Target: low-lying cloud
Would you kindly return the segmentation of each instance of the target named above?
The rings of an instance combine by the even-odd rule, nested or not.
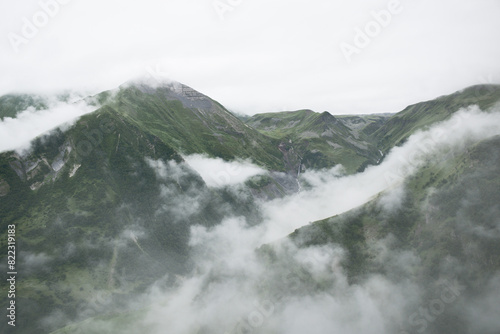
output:
[[[199,173],[208,186],[213,187],[220,187],[239,184],[244,182],[251,177],[254,176],[267,173],[265,170],[255,165],[251,162],[247,160],[243,160],[231,162],[227,162],[220,158],[210,158],[205,155],[195,154],[193,155],[185,156],[184,158],[191,167]]]
[[[21,151],[29,149],[31,141],[37,137],[57,128],[63,125],[69,126],[81,116],[95,110],[96,108],[88,105],[84,102],[70,103],[58,101],[50,101],[49,108],[42,110],[37,110],[31,107],[21,112],[14,118],[7,117],[0,121],[0,153],[5,151],[16,150]]]

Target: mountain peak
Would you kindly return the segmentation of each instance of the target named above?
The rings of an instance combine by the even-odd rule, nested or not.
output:
[[[128,81],[118,87],[122,89],[126,89],[131,87],[135,87],[139,89],[144,92],[155,90],[159,88],[165,88],[173,90],[178,90],[182,88],[183,84],[177,81],[168,78],[162,77],[145,76],[141,77],[135,78]]]
[[[337,121],[337,119],[331,114],[327,111],[325,111],[319,115],[319,119],[324,122],[332,122],[336,123]]]
[[[119,90],[125,91],[131,89],[136,89],[145,94],[150,95],[156,95],[164,99],[172,101],[173,100],[177,100],[181,102],[185,108],[190,108],[208,110],[212,110],[214,106],[213,100],[207,96],[188,86],[177,81],[165,78],[159,78],[150,76],[148,77],[142,77],[131,80],[119,86]]]

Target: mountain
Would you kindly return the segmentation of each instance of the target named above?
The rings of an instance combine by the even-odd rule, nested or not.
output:
[[[246,124],[258,130],[262,133],[278,140],[280,149],[283,153],[287,165],[291,169],[295,168],[299,170],[327,168],[340,164],[344,166],[348,174],[361,170],[369,164],[376,164],[381,156],[365,129],[378,126],[385,121],[386,117],[382,116],[366,116],[336,117],[327,112],[317,113],[310,110],[298,110],[300,111],[258,114],[246,120]]]
[[[431,269],[427,265],[442,259],[447,255],[460,256],[463,261],[471,261],[474,257],[464,258],[465,254],[482,259],[475,264],[483,266],[480,271],[485,273],[490,265],[500,270],[500,259],[497,252],[490,248],[499,246],[484,240],[480,242],[480,233],[463,234],[465,226],[459,226],[459,214],[464,215],[470,223],[478,224],[475,228],[484,229],[485,234],[494,226],[488,226],[489,220],[485,218],[498,208],[500,173],[498,149],[500,142],[500,135],[471,145],[444,165],[427,164],[406,180],[402,204],[394,210],[383,210],[384,193],[379,194],[375,199],[350,212],[313,223],[295,231],[291,237],[305,244],[324,244],[330,242],[360,242],[365,247],[369,241],[385,238],[389,233],[396,237],[398,247],[416,250],[424,259],[422,268]],[[483,251],[483,255],[463,253],[469,242],[477,243],[476,251]],[[472,202],[467,204],[467,197],[476,192],[480,196]],[[367,248],[363,249],[364,260],[369,260],[370,256]],[[422,276],[435,276],[438,272],[424,272]],[[353,239],[344,237],[356,234],[355,230],[362,232]],[[428,252],[432,248],[440,249],[440,252]],[[361,274],[353,269],[352,277]],[[343,232],[343,228],[353,230],[350,232]],[[450,246],[449,241],[456,244]],[[299,235],[306,236],[299,239]],[[354,262],[351,266],[356,267]]]
[[[163,109],[154,107],[166,90],[146,95],[133,86],[117,91],[112,101],[109,93],[104,93],[108,101],[95,111],[82,117],[67,131],[58,130],[34,140],[30,153],[5,152],[0,154],[0,210],[1,232],[5,237],[10,224],[16,225],[19,271],[17,286],[18,317],[29,321],[19,322],[18,328],[25,333],[43,333],[63,324],[57,321],[50,326],[40,321],[58,310],[64,310],[66,317],[92,316],[103,311],[110,300],[101,301],[103,295],[114,300],[137,294],[166,274],[181,275],[190,269],[187,244],[191,225],[211,226],[219,222],[229,212],[258,220],[258,216],[252,205],[253,198],[242,199],[227,189],[208,188],[198,173],[185,163],[178,151],[168,144],[186,147],[189,142],[189,153],[207,148],[206,153],[212,153],[222,143],[237,143],[248,132],[249,151],[242,150],[241,157],[253,152],[258,158],[268,156],[253,140],[262,140],[218,105],[204,98],[196,97],[193,103],[211,104],[204,109],[199,105],[190,109],[183,107],[180,101],[163,101]],[[184,112],[196,119],[191,126],[182,123],[172,126]],[[211,119],[215,119],[207,129],[195,128]],[[7,237],[0,239],[0,249],[7,249]],[[82,314],[81,306],[90,302],[95,304]],[[225,157],[237,152],[226,149],[220,154]],[[186,132],[186,142],[181,141],[183,125]],[[8,299],[2,298],[1,307],[7,307]],[[169,136],[161,131],[166,128],[172,131]],[[7,273],[6,261],[2,261],[2,269]],[[189,134],[198,141],[190,143]],[[131,94],[136,94],[141,98],[132,99]],[[149,120],[149,131],[143,130]],[[186,88],[182,96],[190,93]]]
[[[284,170],[281,160],[281,155],[273,142],[253,129],[248,127],[219,103],[185,85],[175,82],[160,84],[149,81],[133,82],[123,85],[118,90],[101,93],[93,98],[98,101],[106,108],[115,112],[125,120],[136,126],[142,131],[156,136],[166,144],[185,154],[202,153],[220,157],[226,160],[238,158],[252,158],[255,163],[272,170]]]
[[[373,137],[376,142],[378,147],[385,153],[393,147],[397,145],[401,145],[410,135],[421,129],[424,129],[432,124],[448,119],[452,115],[461,108],[463,108],[473,105],[478,105],[482,110],[486,110],[497,104],[500,98],[500,85],[476,85],[454,93],[450,95],[443,96],[433,100],[419,103],[409,106],[389,119],[373,133]]]
[[[468,289],[463,300],[472,304],[481,302],[499,271],[497,218],[499,198],[499,136],[470,142],[446,155],[430,158],[415,166],[412,174],[400,176],[400,185],[379,194],[357,209],[302,226],[285,239],[253,247],[252,240],[263,224],[273,220],[268,204],[277,211],[290,209],[283,204],[288,200],[298,202],[317,186],[313,182],[307,190],[300,187],[318,172],[322,180],[350,178],[390,162],[389,153],[407,144],[410,136],[460,114],[459,109],[474,105],[491,113],[500,99],[500,86],[475,86],[453,94],[411,106],[396,114],[339,116],[307,110],[260,114],[242,120],[212,99],[179,82],[131,81],[118,88],[82,99],[96,110],[67,125],[35,139],[29,151],[22,153],[12,151],[0,153],[0,249],[7,250],[9,225],[15,225],[18,274],[16,284],[17,330],[24,333],[65,333],[136,332],[148,320],[148,315],[167,301],[153,302],[145,296],[172,293],[172,299],[189,284],[200,282],[200,294],[189,294],[189,303],[200,303],[200,319],[211,319],[209,307],[235,306],[225,311],[240,310],[238,292],[249,298],[269,298],[279,292],[273,304],[276,310],[296,299],[312,307],[311,301],[325,291],[356,289],[381,276],[398,287],[412,287],[421,292],[404,307],[415,306],[431,298],[438,279],[457,279]],[[267,172],[236,185],[208,186],[202,174],[188,163],[190,154],[199,154],[228,163],[252,163]],[[50,98],[31,95],[0,96],[0,117],[13,117],[30,107],[42,110],[48,108]],[[460,315],[462,303],[447,309],[437,321],[429,321],[428,332],[473,332],[470,322]],[[337,264],[345,276],[331,272],[318,274],[315,262],[305,267],[299,263],[302,255],[320,249],[326,254],[346,254]],[[221,330],[201,323],[192,333],[214,333]],[[327,169],[342,163],[343,173]],[[7,256],[0,264],[1,271],[7,272]],[[222,233],[227,238],[209,238],[210,233]],[[212,301],[210,292],[228,299]],[[0,286],[6,297],[9,286],[4,281]],[[9,300],[2,296],[0,306],[7,308]],[[2,321],[2,333],[12,329]],[[495,333],[480,327],[476,332]],[[221,253],[214,252],[211,247],[221,247]],[[71,104],[71,98],[56,98]],[[391,179],[398,172],[389,169]],[[235,295],[224,295],[236,288]]]
[[[412,134],[419,130],[425,129],[434,123],[446,120],[461,108],[476,105],[485,110],[491,107],[500,100],[500,85],[476,85],[452,94],[428,101],[409,106],[397,114],[344,116],[333,116],[327,112],[319,113],[309,110],[286,112],[257,114],[245,120],[246,124],[266,135],[279,140],[280,149],[284,155],[286,163],[289,169],[298,168],[329,168],[339,164],[344,166],[348,174],[361,171],[369,165],[374,165],[380,162],[383,157],[392,147],[400,145]]]
[[[490,139],[472,144],[444,165],[428,164],[406,180],[400,204],[387,210],[385,194],[381,194],[368,203],[347,213],[321,220],[297,230],[289,236],[299,248],[305,248],[336,244],[341,246],[349,253],[342,264],[346,271],[351,284],[361,284],[374,275],[381,275],[400,284],[407,279],[420,288],[421,305],[428,305],[428,300],[435,300],[440,282],[458,282],[464,295],[456,294],[462,299],[458,305],[434,312],[430,321],[423,315],[403,320],[407,332],[446,333],[469,333],[473,332],[492,333],[498,329],[491,330],[488,323],[476,323],[477,331],[471,329],[471,323],[464,305],[475,303],[484,296],[493,295],[498,297],[498,290],[491,290],[491,282],[497,279],[500,268],[500,238],[498,220],[500,190],[500,135]],[[398,261],[406,262],[398,265]]]

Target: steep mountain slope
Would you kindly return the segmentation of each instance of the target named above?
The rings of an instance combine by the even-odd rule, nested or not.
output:
[[[495,280],[500,270],[500,239],[498,218],[500,197],[500,136],[477,143],[441,163],[429,163],[406,181],[404,193],[392,197],[391,202],[398,203],[397,197],[402,198],[397,205],[388,202],[389,194],[382,194],[371,202],[353,211],[317,222],[297,230],[290,237],[300,247],[305,248],[323,245],[340,245],[348,252],[342,263],[352,283],[360,284],[373,275],[381,275],[397,282],[411,281],[422,289],[419,301],[413,308],[418,310],[418,306],[429,304],[428,300],[435,298],[439,282],[458,282],[460,302],[434,313],[427,317],[422,313],[411,316],[403,321],[404,332],[447,333],[469,333],[473,332],[492,333],[489,323],[470,318],[467,305],[479,302],[484,296],[493,294],[497,299],[499,291],[491,291],[491,281]]]
[[[388,119],[395,114],[386,113],[384,114],[379,114],[357,115],[341,115],[335,116],[340,120],[355,133],[361,133],[369,138],[376,131],[382,126],[383,126]]]
[[[298,110],[300,111],[258,114],[245,121],[250,126],[257,129],[262,133],[280,141],[280,149],[285,156],[285,160],[290,169],[295,168],[328,168],[341,163],[349,174],[362,169],[369,164],[376,164],[381,157],[378,151],[367,134],[362,127],[375,123],[383,122],[383,117],[371,116],[369,120],[361,117],[341,118],[332,116],[329,112],[318,113],[308,110]]]
[[[0,235],[6,236],[8,224],[16,224],[17,263],[20,269],[16,284],[18,295],[16,301],[18,318],[31,320],[19,321],[16,329],[25,333],[46,333],[70,320],[82,319],[103,312],[111,302],[137,294],[162,277],[169,273],[168,285],[190,268],[188,243],[191,225],[211,226],[218,223],[229,212],[236,216],[243,215],[256,222],[259,214],[253,208],[251,196],[241,197],[224,188],[209,189],[198,174],[185,164],[179,154],[161,138],[142,130],[138,122],[126,115],[130,109],[119,112],[110,105],[105,105],[96,111],[83,117],[68,131],[57,130],[35,141],[31,151],[25,155],[9,152],[0,154]],[[6,249],[7,237],[1,237],[0,249]],[[1,306],[6,309],[8,300],[2,296]],[[7,323],[1,322],[2,333],[7,331]],[[1,270],[7,272],[6,261],[2,261]],[[7,285],[5,281],[1,283],[1,290],[6,292]]]
[[[393,147],[401,144],[412,134],[419,129],[423,129],[436,122],[442,121],[448,118],[459,109],[473,105],[478,105],[482,110],[486,110],[496,104],[500,101],[500,85],[479,85],[467,88],[449,95],[443,96],[433,100],[419,103],[409,106],[402,111],[389,118],[380,128],[373,133],[373,138],[380,150],[385,153]]]
[[[203,153],[229,160],[237,158],[247,158],[268,169],[284,171],[281,154],[277,148],[277,143],[264,136],[246,125],[217,102],[185,85],[175,82],[158,85],[150,82],[134,82],[121,86],[118,90],[104,93],[94,97],[106,107],[112,109],[143,131],[154,135],[178,151],[185,154]]]

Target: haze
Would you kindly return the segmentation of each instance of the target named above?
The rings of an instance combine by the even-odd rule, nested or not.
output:
[[[140,2],[130,1],[27,0],[20,2],[1,2],[0,7],[0,74],[0,95],[12,92],[54,92],[68,89],[93,93],[115,87],[135,76],[168,77],[186,84],[217,100],[233,111],[246,114],[261,112],[309,108],[320,112],[326,110],[333,114],[351,114],[400,111],[409,104],[431,99],[475,84],[500,82],[500,45],[494,42],[500,27],[500,2],[494,0],[472,1],[375,1],[283,1],[174,0],[168,1],[148,0]],[[346,56],[345,48],[347,44],[357,48],[356,52]],[[368,41],[357,35],[369,31]]]

